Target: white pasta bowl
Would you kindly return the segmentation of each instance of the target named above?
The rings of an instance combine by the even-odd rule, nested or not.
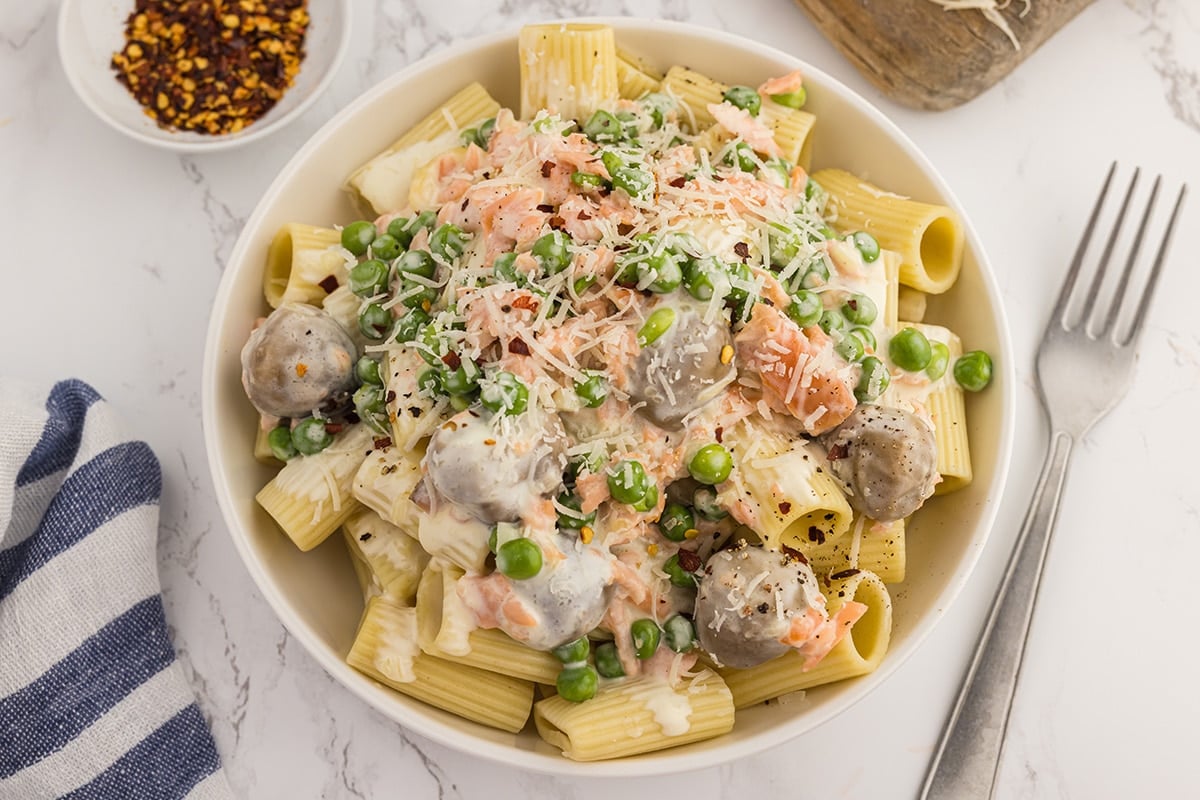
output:
[[[135,6],[133,0],[64,0],[60,7],[57,32],[59,56],[69,82],[77,95],[88,108],[110,127],[140,142],[175,151],[200,153],[231,149],[263,138],[299,117],[328,88],[350,44],[350,0],[308,0],[307,6],[311,20],[305,40],[305,57],[293,84],[270,110],[258,120],[237,133],[215,135],[163,129],[148,116],[123,84],[118,82],[111,66],[112,55],[124,46],[125,21]]]
[[[208,336],[204,379],[203,422],[217,496],[232,535],[250,573],[286,627],[333,677],[369,704],[406,727],[442,743],[520,768],[574,775],[642,775],[701,768],[755,753],[812,729],[840,713],[883,682],[915,650],[946,611],[972,571],[992,526],[1006,476],[1013,428],[1014,385],[1010,344],[998,289],[974,231],[967,222],[965,259],[958,285],[947,295],[931,298],[927,318],[956,330],[970,349],[982,348],[993,354],[997,369],[991,388],[968,398],[969,431],[976,479],[967,489],[930,500],[908,529],[908,579],[893,587],[894,623],[890,651],[875,673],[808,691],[805,703],[761,705],[738,711],[734,732],[708,741],[631,758],[595,763],[572,763],[538,738],[531,725],[516,736],[473,724],[396,693],[345,664],[364,603],[340,536],[302,554],[255,502],[255,494],[272,476],[251,454],[257,418],[241,387],[239,353],[256,318],[264,313],[262,275],[265,252],[278,227],[292,220],[323,225],[346,222],[358,217],[341,186],[347,176],[469,81],[479,80],[506,106],[518,103],[517,33],[511,31],[460,44],[406,69],[371,89],[327,124],[294,156],[261,200],[234,249],[216,299]],[[809,107],[818,116],[813,167],[840,166],[895,192],[945,203],[961,211],[949,188],[908,138],[866,101],[816,68],[782,52],[727,34],[675,23],[612,19],[620,45],[662,68],[682,63],[727,82],[756,85],[767,77],[802,69],[809,89]]]

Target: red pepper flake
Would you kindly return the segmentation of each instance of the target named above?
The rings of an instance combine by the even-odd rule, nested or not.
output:
[[[616,228],[618,235],[625,236],[632,232],[634,229],[634,225],[624,222],[619,222]]]
[[[791,509],[792,505],[789,501],[781,501],[778,506],[780,513],[785,515],[789,513]]]
[[[593,217],[589,212],[581,209],[578,213],[577,218],[580,220],[589,220]]]
[[[539,301],[528,295],[521,295],[514,299],[512,306],[515,308],[527,310],[536,313],[539,307]]]
[[[723,443],[723,427],[717,427],[714,432],[716,443]]]
[[[802,552],[787,545],[781,545],[781,550],[786,556],[803,564],[808,564],[808,561]]]
[[[687,182],[685,176],[677,176],[669,181],[668,185],[674,188],[682,188]]]
[[[817,526],[809,526],[808,535],[809,540],[818,544],[824,544],[826,537],[826,535],[824,530]]]
[[[837,443],[829,448],[827,455],[827,460],[834,461],[847,457],[849,448],[847,444],[843,443]]]
[[[702,564],[701,558],[693,551],[681,548],[678,552],[678,562],[680,567],[688,572],[694,572],[700,568]]]
[[[852,577],[853,576],[859,574],[860,570],[855,568],[851,568],[834,573],[830,575],[830,578],[834,580],[840,580]]]
[[[555,166],[554,162],[548,160],[541,163],[541,176],[544,178],[549,178]]]
[[[554,215],[547,220],[547,224],[553,229],[558,230],[562,229],[565,225],[565,221],[560,215]]]
[[[373,439],[374,448],[378,450],[385,449],[392,445],[392,441],[390,437],[385,436],[383,437],[378,437]]]
[[[451,351],[444,355],[441,360],[449,369],[453,370],[458,369],[461,365],[461,357],[455,352]]]
[[[340,433],[344,429],[344,425],[340,423],[327,423],[325,426],[326,431],[331,434],[336,434]]]
[[[319,281],[317,285],[324,291],[327,293],[332,293],[338,288],[339,282],[336,276],[331,274]]]
[[[739,242],[734,245],[734,251],[738,256],[744,260],[749,257],[749,247],[747,243],[743,242]]]
[[[530,349],[520,336],[511,340],[508,345],[508,351],[511,353],[524,356],[530,355]]]

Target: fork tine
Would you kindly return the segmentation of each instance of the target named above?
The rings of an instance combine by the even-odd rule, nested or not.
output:
[[[1138,257],[1147,227],[1153,213],[1163,176],[1159,175],[1155,180],[1140,223],[1120,277],[1119,283],[1113,294],[1103,326],[1097,333],[1097,335],[1110,331],[1115,325],[1120,313],[1130,278]],[[1098,309],[1092,313],[1098,316]]]
[[[1142,330],[1148,309],[1157,285],[1169,248],[1175,225],[1187,192],[1187,184],[1182,184],[1170,218],[1164,233],[1144,290],[1137,308],[1136,314],[1126,336],[1116,343],[1122,346],[1126,346],[1136,341]]]
[[[1113,251],[1124,224],[1129,206],[1140,176],[1140,167],[1135,169],[1104,249],[1097,269],[1080,312],[1080,320],[1085,326],[1085,330],[1091,337],[1096,335],[1095,324],[1099,316],[1099,310],[1096,303],[1099,292],[1107,273]]]
[[[1079,243],[1051,315],[1051,319],[1057,322],[1062,328],[1067,328],[1067,308],[1087,249],[1099,215],[1117,167],[1115,160],[1111,165]]]

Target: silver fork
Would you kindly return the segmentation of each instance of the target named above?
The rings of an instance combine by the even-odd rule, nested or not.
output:
[[[1093,209],[1037,352],[1037,375],[1041,398],[1050,422],[1050,446],[1028,510],[970,666],[934,756],[920,796],[924,800],[965,800],[991,797],[1042,571],[1073,447],[1124,395],[1131,381],[1137,346],[1187,188],[1181,187],[1149,273],[1139,294],[1129,286],[1163,178],[1157,177],[1111,300],[1100,301],[1102,286],[1139,177],[1136,169],[1089,286],[1078,286],[1086,253],[1116,170],[1114,162]]]

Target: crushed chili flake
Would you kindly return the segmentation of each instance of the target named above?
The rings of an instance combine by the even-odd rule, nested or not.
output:
[[[139,0],[126,20],[123,48],[112,55],[111,64],[116,76],[161,128],[213,135],[236,133],[265,115],[292,85],[305,55],[305,39],[310,19],[305,0],[148,0]]]
[[[373,439],[374,448],[378,450],[391,447],[392,441],[390,437],[385,436],[379,437]]]
[[[319,281],[317,285],[324,291],[327,293],[332,293],[338,288],[339,282],[336,276],[331,274]]]
[[[669,181],[668,185],[674,188],[680,188],[684,187],[687,182],[685,176],[677,176]]]
[[[539,301],[528,295],[521,295],[513,300],[512,305],[515,308],[526,310],[536,313],[539,307]]]
[[[340,433],[344,429],[344,425],[340,423],[327,423],[325,427],[326,431],[331,434],[336,434]]]
[[[560,215],[554,215],[547,220],[547,224],[554,230],[560,230],[566,225],[565,221]]]
[[[842,580],[853,576],[859,574],[860,570],[859,569],[851,568],[834,573],[829,576],[832,580]]]
[[[808,536],[809,540],[818,544],[823,544],[826,537],[825,531],[817,526],[810,526],[808,530]]]
[[[723,426],[718,426],[714,432],[714,437],[717,443],[723,443],[723,433],[724,431]]]
[[[554,205],[548,204],[540,204],[536,206],[536,210],[546,213],[552,213],[555,209]]]
[[[792,505],[789,501],[781,501],[778,506],[780,513],[785,515],[789,513],[791,509]]]
[[[681,548],[678,552],[678,562],[680,567],[688,572],[694,572],[700,568],[702,564],[701,558],[693,551]]]
[[[453,370],[458,369],[461,365],[461,358],[456,352],[450,351],[443,356],[441,360],[449,369]]]
[[[525,356],[530,355],[530,350],[527,344],[520,337],[516,337],[509,342],[508,347],[508,351],[513,354]]]
[[[787,545],[781,545],[781,550],[786,556],[803,564],[808,564],[808,561],[802,552]]]
[[[734,246],[733,251],[743,260],[749,258],[749,245],[745,242],[737,242]]]
[[[626,236],[634,230],[634,226],[625,222],[619,222],[616,229],[619,236]]]
[[[549,178],[555,165],[552,161],[547,160],[542,162],[541,167],[541,176],[544,178]]]
[[[845,458],[848,454],[848,446],[844,443],[837,443],[830,447],[827,453],[827,459],[831,461],[839,460]]]

